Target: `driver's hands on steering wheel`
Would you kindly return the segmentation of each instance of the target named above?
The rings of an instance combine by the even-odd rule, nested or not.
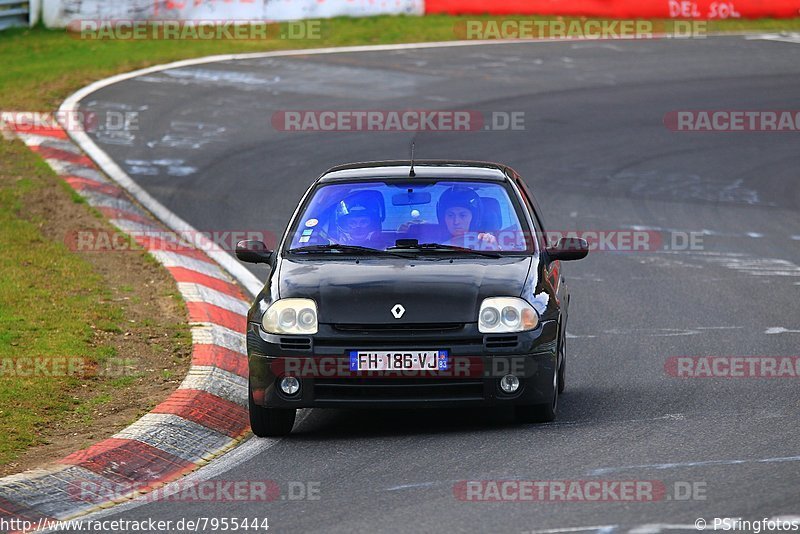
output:
[[[477,237],[478,241],[477,245],[476,250],[501,250],[496,237],[492,234],[487,232],[488,233],[479,233]]]

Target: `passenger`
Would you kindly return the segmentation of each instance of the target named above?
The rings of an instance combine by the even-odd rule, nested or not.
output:
[[[440,225],[446,229],[444,241],[441,243],[470,248],[477,250],[498,250],[499,248],[496,237],[489,232],[478,232],[482,214],[481,201],[479,196],[473,190],[463,186],[454,186],[442,193],[437,206],[437,214]]]

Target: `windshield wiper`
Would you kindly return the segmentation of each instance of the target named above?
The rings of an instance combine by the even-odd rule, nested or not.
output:
[[[300,253],[335,252],[339,252],[347,254],[368,255],[389,255],[401,257],[406,257],[401,255],[383,250],[361,246],[334,243],[328,244],[312,245],[293,248],[288,250],[289,253]]]
[[[497,258],[503,257],[497,251],[485,251],[472,249],[465,247],[435,243],[425,243],[423,244],[406,245],[391,247],[387,250],[420,250],[449,251],[461,253],[477,255],[486,257]]]

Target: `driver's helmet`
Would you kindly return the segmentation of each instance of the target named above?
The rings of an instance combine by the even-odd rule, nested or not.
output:
[[[366,190],[353,192],[337,203],[334,215],[336,228],[341,243],[356,243],[365,241],[371,238],[373,234],[381,229],[382,209],[382,196],[379,191]]]
[[[470,226],[470,230],[473,230],[480,225],[482,218],[482,206],[480,197],[474,190],[468,187],[460,185],[456,185],[448,189],[442,193],[437,204],[437,216],[441,225],[444,225],[446,210],[453,207],[462,207],[468,209],[472,215]]]

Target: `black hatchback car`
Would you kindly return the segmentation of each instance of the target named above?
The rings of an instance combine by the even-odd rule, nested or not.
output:
[[[249,404],[251,428],[258,437],[289,434],[299,407],[363,407],[512,406],[520,422],[546,422],[555,419],[559,394],[565,387],[565,338],[569,297],[559,261],[585,258],[589,247],[584,239],[564,238],[548,249],[538,205],[521,177],[506,165],[461,161],[388,161],[342,165],[328,170],[314,182],[303,197],[275,251],[258,241],[239,242],[236,252],[240,261],[269,264],[271,274],[248,314]]]

